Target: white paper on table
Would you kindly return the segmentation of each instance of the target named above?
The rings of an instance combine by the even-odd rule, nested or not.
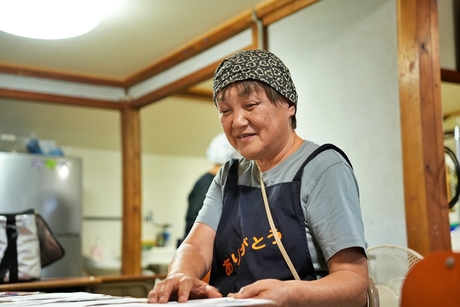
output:
[[[101,294],[96,294],[84,292],[71,292],[67,293],[42,293],[20,296],[1,297],[0,301],[2,307],[26,306],[30,306],[65,307],[63,306],[74,307],[113,305],[129,303],[133,303],[145,305],[146,299],[140,299],[129,297],[120,297]]]
[[[275,303],[274,301],[265,299],[238,299],[227,297],[221,298],[214,298],[200,299],[190,300],[183,303],[179,303],[175,301],[166,303],[169,305],[177,305],[183,307],[203,307],[207,306],[212,307],[231,307],[246,306],[269,305],[274,305]]]
[[[120,297],[101,294],[97,294],[82,292],[70,292],[68,293],[40,293],[21,296],[17,296],[3,297],[0,299],[1,307],[32,306],[55,307],[87,307],[92,306],[96,307],[105,306],[140,307],[147,307],[147,299],[145,298]],[[166,305],[173,305],[177,307],[238,307],[264,305],[274,305],[274,301],[263,299],[237,299],[226,297],[220,298],[197,299],[182,303],[175,301],[164,304],[157,304],[156,306]],[[150,303],[148,306],[155,306]]]

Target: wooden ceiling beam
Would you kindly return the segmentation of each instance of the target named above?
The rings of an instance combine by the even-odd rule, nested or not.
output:
[[[131,75],[124,78],[111,78],[107,77],[73,73],[43,69],[0,63],[0,72],[17,75],[26,76],[97,85],[121,87],[126,89],[136,84],[170,68],[200,53],[253,26],[253,10],[248,10],[224,23],[176,50],[153,64]],[[254,9],[258,18],[263,18],[263,22],[265,26],[299,10],[319,0],[270,0],[255,7]]]
[[[119,79],[83,74],[78,74],[59,71],[22,66],[8,64],[0,62],[0,73],[4,73],[16,75],[34,77],[39,78],[50,79],[80,83],[95,85],[111,86],[116,87],[123,87],[123,80]]]
[[[126,78],[124,82],[124,87],[129,87],[166,70],[204,51],[249,28],[253,21],[252,18],[252,10],[248,10],[241,14],[208,32],[203,35],[198,37],[191,42],[161,59],[154,64]]]
[[[192,87],[182,91],[180,91],[174,94],[173,95],[173,96],[178,97],[190,99],[201,100],[212,103],[213,101],[212,97],[213,93],[213,92],[208,90],[199,88]]]
[[[455,112],[448,113],[443,115],[443,120],[446,120],[452,117],[460,117],[460,111],[453,111]]]
[[[133,108],[140,108],[149,104],[181,91],[185,90],[189,87],[196,84],[207,80],[212,77],[217,66],[221,62],[219,61],[211,64],[201,69],[194,73],[177,80],[167,85],[149,93],[136,99],[132,100],[131,104]]]
[[[445,82],[456,83],[460,83],[460,72],[456,70],[441,69],[441,81]]]
[[[140,108],[155,102],[166,97],[177,93],[186,90],[192,86],[208,80],[213,77],[216,67],[221,63],[223,59],[221,59],[213,63],[212,63],[193,73],[177,80],[169,84],[144,95],[131,101],[131,107],[136,108]],[[255,42],[243,49],[252,49],[256,47]]]
[[[123,109],[123,102],[119,102],[104,100],[84,98],[67,96],[25,91],[15,90],[0,88],[0,98],[5,98],[19,100],[24,100],[38,102],[51,103],[65,105],[81,106],[108,109],[114,109],[119,110]]]
[[[256,6],[255,10],[258,18],[262,20],[263,26],[267,26],[277,21],[310,5],[318,1],[319,0],[270,0],[272,1],[265,2],[257,6]]]

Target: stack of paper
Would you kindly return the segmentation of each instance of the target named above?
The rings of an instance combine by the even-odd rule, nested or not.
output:
[[[42,305],[48,307],[59,307],[70,306],[74,307],[87,306],[119,305],[128,306],[127,304],[135,304],[134,307],[137,304],[141,304],[145,307],[146,299],[140,299],[129,297],[118,297],[107,295],[82,292],[60,293],[37,293],[5,292],[0,294],[0,306],[18,306],[38,306]]]
[[[6,307],[19,306],[23,307],[30,306],[59,307],[115,306],[132,307],[146,307],[147,303],[147,299],[143,298],[121,297],[83,292],[57,293],[23,292],[0,292],[0,307]],[[275,304],[272,300],[255,299],[214,298],[216,299],[207,299],[191,300],[185,303],[171,302],[165,305],[175,305],[180,304],[181,307],[199,307],[203,306],[214,307],[235,307],[263,305],[271,305]]]

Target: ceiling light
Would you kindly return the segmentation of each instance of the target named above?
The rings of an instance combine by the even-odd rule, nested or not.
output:
[[[88,32],[95,28],[99,24],[101,17],[101,6],[97,5],[98,1],[89,0],[0,0],[0,30],[15,35],[32,38],[41,39],[60,39],[78,36]]]

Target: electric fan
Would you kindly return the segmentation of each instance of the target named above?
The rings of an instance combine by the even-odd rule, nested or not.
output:
[[[400,296],[402,285],[407,274],[414,264],[423,259],[423,256],[413,250],[405,247],[394,245],[377,245],[367,249],[368,257],[369,276],[375,283],[379,293],[380,302],[380,306],[385,307],[398,307],[400,304]]]

